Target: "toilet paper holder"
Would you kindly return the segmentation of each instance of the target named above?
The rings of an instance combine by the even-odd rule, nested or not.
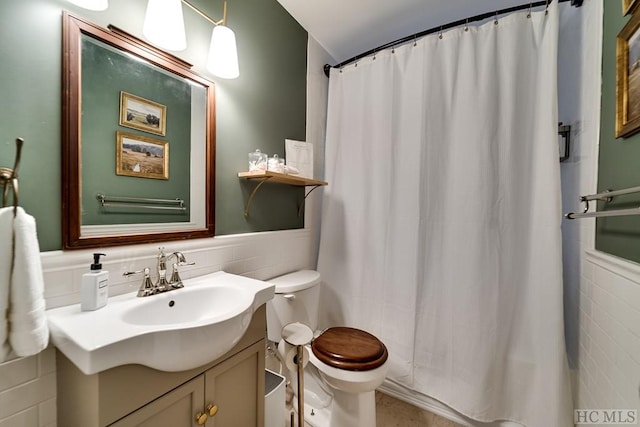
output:
[[[309,326],[298,322],[284,325],[281,335],[284,341],[291,346],[295,346],[296,356],[297,377],[298,399],[298,427],[304,427],[304,381],[303,377],[304,367],[308,361],[309,356],[305,346],[311,342],[313,338],[313,332]],[[286,357],[285,363],[289,363],[289,357]]]

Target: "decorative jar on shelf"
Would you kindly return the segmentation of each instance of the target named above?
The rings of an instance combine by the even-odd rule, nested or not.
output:
[[[258,148],[253,152],[248,154],[249,164],[249,172],[253,171],[266,170],[267,168],[268,155],[266,153],[262,153]]]
[[[285,171],[285,159],[283,158],[279,158],[278,154],[274,154],[274,156],[268,159],[268,166],[267,170],[270,171],[278,173],[284,173]]]

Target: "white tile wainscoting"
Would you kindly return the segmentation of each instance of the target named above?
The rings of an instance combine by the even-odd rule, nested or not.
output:
[[[14,359],[4,363],[0,364],[0,427],[56,427],[56,379],[55,350],[50,347],[36,356]]]
[[[206,239],[175,241],[158,244],[139,245],[89,250],[47,252],[42,254],[42,260],[45,279],[45,296],[48,309],[80,302],[80,289],[82,274],[89,271],[89,266],[92,262],[92,253],[101,252],[107,254],[102,259],[103,270],[109,271],[109,295],[113,296],[138,290],[143,276],[122,277],[123,272],[141,270],[146,267],[150,268],[153,281],[157,277],[156,268],[156,259],[158,248],[162,246],[167,254],[176,251],[183,252],[188,262],[196,262],[194,266],[180,267],[180,274],[183,280],[221,270],[258,279],[266,279],[302,268],[308,268],[313,265],[311,257],[311,231],[307,229],[253,233],[224,236]]]
[[[88,250],[43,252],[41,256],[45,285],[45,297],[48,309],[80,303],[80,287],[82,274],[89,271],[93,251],[107,254],[103,261],[103,269],[109,271],[109,296],[137,291],[142,280],[142,276],[122,277],[124,271],[135,271],[150,267],[154,281],[158,246],[164,246],[167,253],[182,251],[190,263],[195,261],[195,265],[182,267],[180,273],[183,280],[221,270],[263,280],[299,269],[314,268],[315,264],[312,255],[311,229],[291,230],[241,234],[194,240],[175,241],[158,244],[139,245]],[[18,358],[0,364],[0,427],[56,427],[56,381],[55,350],[50,347],[37,356]]]
[[[578,398],[574,405],[578,408],[587,409],[611,408],[616,409],[636,409],[640,414],[640,265],[593,250],[587,250],[582,270],[582,276],[579,300],[579,324],[580,331],[578,365],[579,374],[576,393]]]

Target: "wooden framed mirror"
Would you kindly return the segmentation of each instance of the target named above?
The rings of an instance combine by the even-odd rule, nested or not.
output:
[[[215,109],[214,83],[191,71],[191,65],[112,26],[106,29],[64,12],[63,17],[63,64],[62,185],[63,249],[99,247],[207,237],[214,235]]]

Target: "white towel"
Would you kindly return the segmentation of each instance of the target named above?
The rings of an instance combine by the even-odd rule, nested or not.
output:
[[[5,361],[8,357],[11,351],[8,341],[8,315],[9,299],[10,277],[10,266],[12,254],[12,238],[13,216],[13,208],[2,208],[0,211],[0,362]]]
[[[35,219],[29,215],[21,208],[17,208],[17,215],[13,219],[13,208],[7,208],[0,210],[0,224],[8,220],[12,222],[15,241],[14,262],[13,273],[10,279],[8,316],[9,322],[9,344],[17,356],[30,356],[38,353],[47,347],[49,338],[49,331],[45,313],[44,286],[36,228]],[[6,243],[0,246],[8,246],[11,252],[11,235]],[[0,225],[0,230],[6,228]],[[9,213],[4,212],[8,209]]]

